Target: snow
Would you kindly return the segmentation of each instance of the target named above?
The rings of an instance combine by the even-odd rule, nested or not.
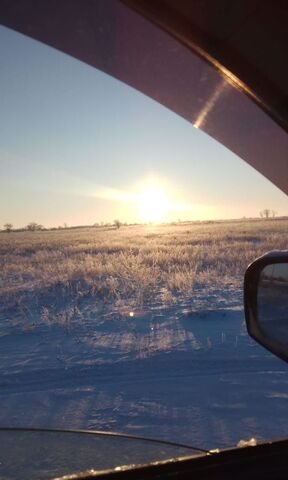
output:
[[[176,304],[167,306],[157,302],[138,311],[122,312],[106,307],[73,322],[67,327],[39,320],[37,327],[9,321],[2,312],[0,335],[0,369],[1,379],[0,402],[0,426],[67,428],[119,431],[181,442],[203,448],[219,448],[237,445],[240,439],[255,438],[261,440],[287,436],[288,404],[288,378],[286,365],[256,344],[247,336],[242,305],[242,292],[232,287],[226,291],[196,292],[192,300],[180,298]]]

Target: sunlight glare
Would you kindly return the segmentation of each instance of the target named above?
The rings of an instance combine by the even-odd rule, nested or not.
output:
[[[143,193],[139,195],[138,199],[138,203],[139,215],[142,221],[147,222],[156,223],[165,221],[168,213],[170,209],[170,204],[167,196],[163,188],[156,184],[150,184]]]

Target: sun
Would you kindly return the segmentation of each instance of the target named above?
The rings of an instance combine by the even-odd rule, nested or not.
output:
[[[166,220],[167,218],[170,207],[169,201],[164,189],[160,185],[154,184],[150,184],[138,197],[138,206],[139,214],[141,221],[146,222],[158,223]]]

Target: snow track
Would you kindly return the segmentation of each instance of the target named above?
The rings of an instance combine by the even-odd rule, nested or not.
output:
[[[243,322],[243,311],[236,305],[218,310],[203,310],[199,314],[183,306],[156,310],[132,318],[100,317],[66,331],[57,325],[48,329],[45,325],[33,331],[6,330],[0,339],[0,426],[34,426],[98,429],[129,432],[193,444],[205,448],[222,447],[236,444],[240,438],[255,436],[262,439],[287,435],[286,427],[288,416],[288,377],[285,366],[248,338]]]

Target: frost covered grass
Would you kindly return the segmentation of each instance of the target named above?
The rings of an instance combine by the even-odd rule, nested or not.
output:
[[[241,288],[244,272],[248,264],[258,256],[271,249],[286,249],[288,220],[253,220],[150,226],[124,226],[119,229],[92,228],[52,231],[0,233],[0,299],[3,311],[10,316],[20,316],[30,320],[39,315],[45,322],[56,320],[65,327],[72,318],[80,318],[83,307],[88,302],[98,308],[109,308],[126,311],[159,302],[168,305],[192,296],[195,289],[223,289],[229,285],[236,289]]]
[[[236,445],[240,438],[254,437],[264,439],[286,435],[287,415],[287,375],[274,358],[249,339],[245,330],[241,295],[244,270],[253,259],[271,249],[286,249],[288,220],[260,220],[153,226],[124,226],[119,229],[89,228],[53,231],[0,233],[0,372],[3,379],[0,400],[0,422],[2,426],[73,428],[120,431],[198,445],[204,448]],[[278,412],[277,417],[271,415],[271,409]]]

